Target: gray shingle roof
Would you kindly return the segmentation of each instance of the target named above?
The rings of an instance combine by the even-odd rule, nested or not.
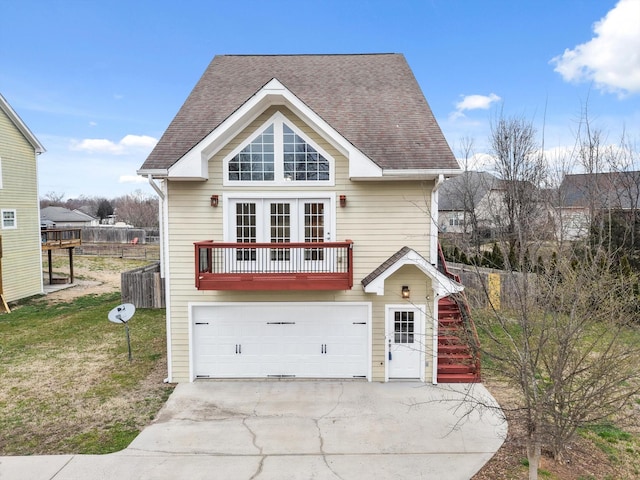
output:
[[[640,207],[640,171],[630,171],[628,172],[603,172],[595,174],[569,174],[565,176],[560,186],[560,207],[589,207],[592,203],[595,208],[618,208],[627,209]]]
[[[50,206],[41,209],[41,213],[40,214],[41,220],[47,220],[58,223],[69,222],[89,222],[96,219],[95,217],[77,210],[70,210],[66,208],[57,206]]]
[[[444,211],[459,211],[468,209],[470,205],[477,206],[490,190],[502,188],[502,183],[500,179],[487,172],[465,171],[460,175],[447,179],[442,185],[439,190],[439,210]]]
[[[143,165],[142,170],[165,169],[171,166],[272,79],[275,78],[356,147],[382,168],[395,169],[458,169],[458,165],[404,56],[399,54],[369,54],[365,55],[224,55],[215,57]]]
[[[366,277],[362,279],[361,284],[366,287],[369,284],[377,278],[396,263],[402,258],[409,252],[412,250],[409,247],[405,246],[393,255],[386,260]]]

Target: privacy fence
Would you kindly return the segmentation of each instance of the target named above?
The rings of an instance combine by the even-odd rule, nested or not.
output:
[[[448,262],[447,267],[453,273],[459,275],[461,282],[464,286],[466,295],[471,307],[476,308],[488,307],[491,303],[495,309],[513,309],[518,307],[517,300],[522,288],[523,276],[520,272],[507,272],[499,270],[484,268],[478,268],[473,266]],[[532,284],[527,288],[533,288]]]
[[[121,295],[123,303],[132,303],[138,308],[165,308],[165,291],[164,280],[160,275],[160,262],[156,263],[125,272],[121,273]]]

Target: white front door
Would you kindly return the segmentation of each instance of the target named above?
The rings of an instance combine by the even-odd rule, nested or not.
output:
[[[414,379],[421,378],[422,374],[421,366],[423,362],[425,345],[422,325],[423,321],[420,309],[412,307],[388,307],[387,312],[387,352],[388,378],[409,378]]]

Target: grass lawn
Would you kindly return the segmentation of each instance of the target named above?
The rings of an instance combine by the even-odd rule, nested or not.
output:
[[[12,309],[12,313],[0,315],[0,455],[75,454],[101,454],[122,450],[132,441],[142,428],[150,423],[174,387],[161,382],[166,375],[165,310],[139,309],[129,323],[133,360],[129,362],[124,326],[108,322],[107,313],[121,302],[119,292],[86,295],[60,303],[49,303],[46,297],[31,299]]]
[[[630,417],[624,419],[625,426],[616,425],[615,418],[597,425],[590,425],[580,429],[574,440],[568,449],[566,462],[557,462],[550,458],[548,451],[543,454],[542,465],[538,472],[540,479],[557,480],[623,480],[640,477],[640,398],[636,398],[634,403],[628,405]],[[528,465],[523,441],[525,434],[523,426],[513,421],[509,425],[509,436],[494,458],[475,476],[474,480],[492,480],[498,478],[527,479]],[[482,367],[483,383],[505,409],[515,408],[522,395],[516,386],[506,380],[499,364],[494,363],[488,355],[482,357]],[[640,345],[640,327],[631,328],[623,340],[634,345]],[[487,324],[484,317],[493,313],[477,308],[472,313],[477,325]],[[492,345],[486,330],[478,328],[480,343],[486,347]],[[501,329],[492,329],[491,334],[498,337],[507,335]],[[519,327],[514,324],[511,334],[516,337],[519,333]]]

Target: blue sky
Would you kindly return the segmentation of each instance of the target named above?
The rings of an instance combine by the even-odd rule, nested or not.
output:
[[[430,0],[363,1],[353,0],[234,0],[129,1],[121,0],[0,0],[0,92],[48,150],[39,159],[40,196],[52,192],[70,199],[81,195],[113,197],[135,192],[154,193],[146,182],[138,183],[135,174],[215,54],[346,53],[395,52],[405,55],[452,149],[458,154],[462,137],[473,138],[476,152],[485,153],[491,121],[499,112],[529,118],[545,135],[545,148],[569,146],[573,143],[582,107],[588,105],[592,122],[616,144],[623,129],[640,144],[640,0],[524,0],[520,1]]]

